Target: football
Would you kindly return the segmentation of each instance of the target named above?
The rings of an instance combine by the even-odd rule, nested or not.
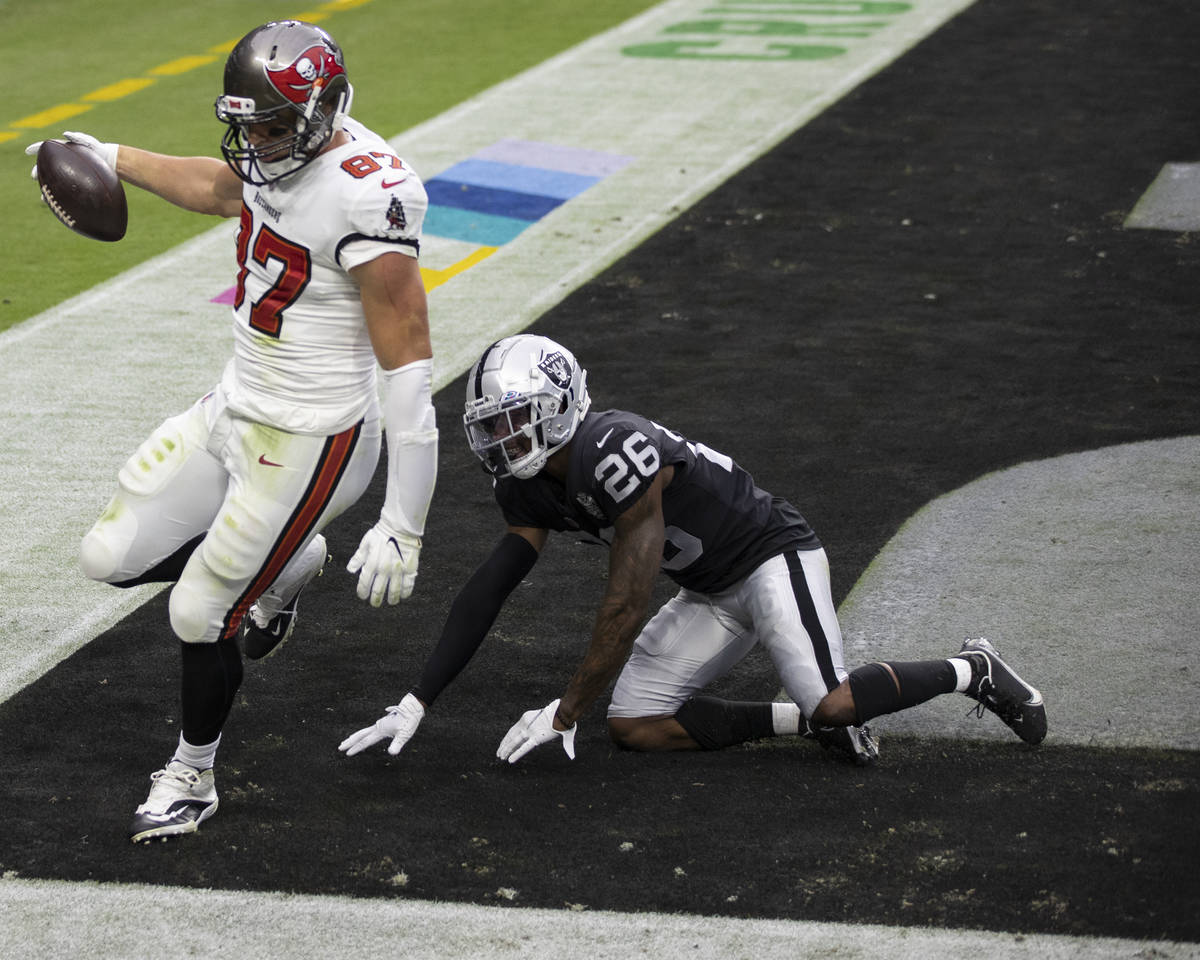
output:
[[[128,218],[127,204],[122,184],[115,174],[94,151],[83,145],[55,140],[45,140],[38,149],[36,161],[38,179],[43,199],[61,222],[74,231],[92,239],[109,242],[119,241],[125,234]]]

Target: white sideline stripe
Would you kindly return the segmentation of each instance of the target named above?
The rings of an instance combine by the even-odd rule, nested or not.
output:
[[[426,179],[503,139],[514,138],[632,157],[636,160],[544,218],[491,256],[438,288],[430,296],[435,352],[435,389],[459,375],[496,337],[525,328],[551,306],[971,2],[967,0],[917,0],[874,37],[838,40],[849,52],[826,61],[722,62],[629,58],[622,47],[657,39],[664,27],[701,16],[705,0],[670,0],[392,139],[401,153]],[[0,336],[0,434],[6,438],[0,481],[0,593],[5,599],[0,624],[5,643],[0,675],[0,699],[6,699],[142,602],[155,588],[114,601],[111,588],[87,582],[77,570],[76,545],[104,504],[120,465],[162,418],[183,409],[213,384],[228,354],[228,309],[207,301],[228,287],[233,271],[233,223],[226,223]],[[427,251],[434,264],[450,248],[430,237]],[[754,40],[734,38],[727,42],[743,48]]]
[[[1132,443],[1026,463],[985,476],[933,500],[909,519],[863,573],[839,609],[847,663],[936,659],[954,654],[965,636],[988,636],[1011,667],[1046,696],[1048,744],[1195,749],[1200,723],[1200,676],[1179,667],[1191,659],[1194,643],[1183,625],[1194,620],[1196,565],[1200,552],[1200,515],[1193,490],[1200,471],[1200,436]],[[888,733],[1012,741],[1013,733],[995,717],[969,714],[970,700],[943,696],[917,708],[871,721],[886,757]],[[1080,657],[1105,668],[1080,673]]]
[[[1166,163],[1123,223],[1127,229],[1155,229],[1188,232],[1200,229],[1200,163]]]
[[[166,944],[186,944],[186,954],[216,960],[254,958],[389,960],[410,955],[429,960],[569,956],[611,960],[648,957],[658,960],[727,960],[734,957],[836,957],[840,960],[929,960],[933,958],[1002,957],[1006,960],[1124,960],[1131,957],[1183,960],[1197,957],[1197,945],[1159,940],[1129,940],[796,921],[722,918],[651,913],[627,914],[582,910],[512,909],[415,901],[184,889],[156,886],[0,879],[0,943],[20,943],[22,960],[56,960],[80,955],[113,958],[150,956],[148,944],[167,954]],[[87,931],[87,946],[80,943],[80,931]]]

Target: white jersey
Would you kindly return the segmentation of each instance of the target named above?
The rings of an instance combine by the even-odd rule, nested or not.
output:
[[[343,127],[353,140],[322,154],[297,172],[266,186],[245,185],[237,250],[239,268],[233,313],[234,355],[223,374],[222,387],[232,411],[293,433],[326,435],[343,431],[377,410],[376,361],[367,332],[358,286],[347,271],[391,250],[418,257],[421,230],[428,203],[423,183],[382,138],[348,117]]]

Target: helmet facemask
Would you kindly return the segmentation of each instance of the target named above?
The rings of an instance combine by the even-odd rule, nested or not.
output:
[[[243,38],[231,54],[225,69],[225,93],[215,101],[217,119],[229,125],[220,146],[227,163],[243,181],[256,185],[271,183],[295,172],[313,160],[330,141],[350,107],[353,91],[346,75],[340,48],[326,33],[313,25],[295,21],[267,24]]]
[[[586,374],[569,352],[546,338],[528,335],[502,340],[487,351],[470,378],[463,422],[470,446],[489,472],[497,476],[511,475],[519,479],[529,479],[542,470],[551,455],[570,440],[591,403],[586,388]]]

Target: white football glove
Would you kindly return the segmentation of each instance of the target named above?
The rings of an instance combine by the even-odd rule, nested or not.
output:
[[[119,144],[103,142],[92,136],[84,133],[67,131],[62,135],[65,141],[85,146],[96,152],[115,174],[116,173]],[[32,144],[25,149],[26,155],[36,157],[43,140]],[[35,163],[30,175],[35,179],[37,178],[37,167]]]
[[[369,600],[372,606],[379,607],[385,596],[389,604],[393,604],[412,595],[418,568],[418,560],[422,542],[419,537],[391,530],[380,521],[364,535],[357,550],[347,565],[347,572],[359,574],[357,593],[358,599]]]
[[[339,750],[352,757],[381,741],[390,738],[391,742],[387,749],[388,753],[393,756],[397,755],[415,733],[425,714],[425,708],[413,694],[409,692],[398,705],[387,707],[387,714],[369,727],[358,730],[340,743]]]
[[[508,732],[503,739],[497,752],[497,758],[514,763],[538,746],[558,738],[562,738],[564,750],[570,759],[575,759],[574,742],[577,723],[564,731],[554,729],[553,722],[560,700],[556,699],[544,708],[527,711],[518,722]]]

